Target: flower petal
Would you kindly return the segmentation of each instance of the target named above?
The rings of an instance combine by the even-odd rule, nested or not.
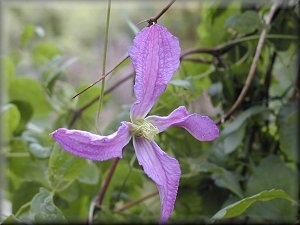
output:
[[[85,131],[75,130],[70,130],[63,128],[61,128],[53,132],[52,135],[53,139],[58,142],[63,149],[71,153],[80,157],[95,160],[101,161],[106,160],[117,157],[122,159],[122,150],[125,145],[127,145],[131,138],[130,130],[128,124],[122,123],[117,132],[107,136],[102,136],[90,133]]]
[[[129,53],[133,65],[136,72],[136,76],[134,88],[134,92],[136,97],[136,100],[131,109],[131,119],[144,118],[149,112],[159,96],[164,92],[168,83],[176,71],[179,65],[180,52],[180,48],[178,39],[170,33],[167,29],[159,25],[155,24],[145,28],[140,32],[138,33],[130,50]]]
[[[161,222],[164,223],[167,221],[173,210],[177,194],[181,172],[179,163],[176,159],[171,157],[161,150],[159,146],[153,141],[149,141],[145,139],[141,138],[134,137],[133,142],[138,161],[143,168],[145,172],[156,184],[158,188],[160,196],[162,206],[161,213]]]
[[[189,114],[184,106],[181,106],[176,109],[167,117],[150,116],[145,119],[158,128],[159,132],[166,130],[169,126],[179,126],[184,128],[192,135],[197,139],[201,141],[211,141],[219,136],[219,130],[214,121],[207,116],[203,116],[198,114]]]

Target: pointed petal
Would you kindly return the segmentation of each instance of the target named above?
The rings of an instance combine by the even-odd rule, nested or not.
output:
[[[161,222],[164,223],[167,221],[173,210],[177,194],[181,172],[179,162],[175,159],[171,157],[161,150],[159,146],[153,141],[149,141],[145,139],[141,138],[134,137],[133,142],[138,161],[143,168],[145,172],[156,184],[158,188],[160,196],[162,206],[161,213]]]
[[[158,98],[165,90],[168,83],[176,71],[179,65],[180,51],[179,42],[177,38],[170,33],[167,29],[159,25],[155,24],[145,28],[135,36],[133,45],[130,50],[129,53],[133,65],[136,72],[136,76],[134,88],[134,92],[136,97],[136,100],[131,109],[131,119],[144,118],[152,108]]]
[[[166,130],[169,126],[177,126],[185,128],[187,131],[197,139],[201,141],[211,141],[219,136],[219,130],[214,121],[207,116],[203,116],[198,114],[189,114],[184,106],[181,106],[176,109],[167,117],[150,116],[145,119],[158,128],[159,132]]]
[[[52,135],[53,139],[58,142],[63,149],[71,153],[80,157],[95,160],[101,161],[106,160],[117,157],[122,159],[122,150],[125,145],[127,145],[131,138],[128,124],[122,123],[117,132],[107,136],[102,136],[90,133],[85,131],[75,130],[70,130],[63,128],[61,128],[53,132]]]

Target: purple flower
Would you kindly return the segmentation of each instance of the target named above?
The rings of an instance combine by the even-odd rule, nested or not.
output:
[[[178,189],[181,172],[179,162],[174,158],[165,153],[154,141],[156,135],[161,132],[172,126],[183,127],[192,135],[197,139],[201,141],[210,141],[218,137],[219,131],[216,125],[209,117],[196,114],[189,114],[185,107],[181,106],[176,109],[167,117],[151,116],[146,117],[158,98],[165,90],[169,82],[179,66],[180,50],[178,39],[168,32],[168,30],[162,26],[155,24],[145,28],[135,37],[134,43],[129,52],[136,74],[134,89],[136,100],[132,106],[130,114],[131,122],[122,122],[118,130],[113,134],[106,136],[102,136],[83,131],[60,128],[52,133],[53,137],[61,146],[65,150],[71,153],[84,158],[101,161],[117,157],[122,159],[122,150],[129,142],[132,137],[135,151],[138,161],[147,175],[155,182],[158,188],[162,205],[161,214],[161,222],[163,223],[167,221],[173,210]]]

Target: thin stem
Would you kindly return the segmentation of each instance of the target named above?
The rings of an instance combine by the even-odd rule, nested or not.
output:
[[[85,110],[91,106],[98,101],[99,97],[100,96],[97,96],[91,100],[87,103],[81,107],[75,110],[74,111],[71,119],[67,126],[68,129],[70,129],[74,124],[77,119],[82,113]],[[132,71],[130,74],[126,76],[104,92],[104,96],[108,94],[125,82],[134,76],[134,74]]]
[[[242,90],[238,98],[233,105],[228,111],[221,119],[221,120],[217,122],[218,125],[230,117],[236,110],[239,107],[243,100],[246,95],[254,76],[257,66],[258,61],[261,54],[265,39],[266,39],[267,30],[266,28],[262,30],[255,53],[248,75]],[[266,20],[266,25],[269,25],[278,7],[278,3],[274,3],[276,4],[273,4]]]
[[[114,212],[121,212],[136,205],[153,197],[157,195],[158,195],[158,191],[155,191],[157,192],[151,193],[139,199],[129,203],[125,205],[124,206],[114,210]]]
[[[31,206],[31,201],[30,201],[26,203],[21,206],[18,210],[15,215],[17,217],[27,208]]]
[[[99,99],[98,111],[96,119],[96,129],[99,134],[101,133],[100,130],[100,128],[98,128],[100,118],[100,114],[102,110],[104,93],[105,85],[105,79],[106,63],[107,55],[108,39],[108,35],[110,20],[110,14],[111,4],[111,0],[108,0],[107,12],[106,23],[105,35],[104,46],[103,56],[102,71],[101,90],[100,94]],[[101,77],[100,78],[101,80]]]
[[[147,21],[149,25],[152,25],[153,23],[157,23],[157,20],[169,9],[176,0],[172,0],[169,4],[162,9],[155,17],[151,18],[148,20]]]
[[[108,174],[105,179],[97,197],[96,200],[94,214],[98,211],[102,210],[101,209],[101,207],[105,194],[110,182],[114,172],[117,166],[120,159],[121,158],[115,158],[113,161],[108,173]]]
[[[123,59],[108,72],[104,75],[102,76],[96,81],[91,84],[87,87],[85,88],[74,96],[71,98],[73,99],[80,95],[81,94],[86,91],[90,88],[92,87],[101,81],[109,75],[116,69],[124,62],[130,57],[128,55]]]

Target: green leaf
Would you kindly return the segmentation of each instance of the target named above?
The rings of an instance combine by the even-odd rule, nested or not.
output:
[[[193,84],[191,78],[190,79],[182,80],[174,80],[170,81],[170,85],[171,84],[175,86],[181,87],[185,89],[190,90],[194,89]]]
[[[222,146],[224,150],[224,153],[229,154],[235,150],[240,144],[242,141],[244,137],[246,125],[246,121],[253,116],[268,110],[266,107],[260,106],[254,106],[239,114],[233,121],[233,122],[226,125],[224,129],[221,131],[220,136],[218,139],[218,145]]]
[[[44,42],[35,46],[33,50],[32,55],[33,59],[36,64],[43,64],[47,62],[53,58],[58,55],[60,55],[60,52],[58,48],[53,44],[49,43],[44,43]]]
[[[248,179],[246,194],[250,196],[265,190],[276,189],[282,189],[293,198],[296,199],[298,191],[297,185],[298,181],[297,173],[289,167],[281,160],[279,156],[269,155],[261,161],[259,165],[253,169],[253,175]],[[297,207],[293,206],[288,202],[281,200],[272,200],[272,202],[259,203],[252,207],[248,210],[247,214],[250,218],[261,219],[261,221],[268,220],[287,222],[295,221],[296,217]]]
[[[21,48],[24,48],[27,43],[32,39],[35,33],[35,27],[32,25],[26,25],[24,28],[23,32],[22,32],[20,40],[21,46]]]
[[[15,77],[15,65],[12,59],[8,57],[3,57],[2,60],[3,66],[2,70],[3,69],[4,82],[5,86],[9,86],[11,82],[12,82]]]
[[[25,181],[20,185],[18,189],[14,191],[14,193],[12,197],[12,211],[15,212],[23,205],[31,200],[36,193],[38,192],[41,185],[40,183],[29,181]]]
[[[72,181],[77,177],[78,177],[82,170],[86,165],[86,160],[82,158],[73,155],[65,151],[56,143],[55,143],[49,162],[49,167],[47,172],[51,183],[52,188],[56,189],[61,187],[62,184],[65,184],[65,181]]]
[[[212,178],[219,187],[225,188],[231,191],[237,195],[237,196],[242,197],[242,191],[239,184],[238,175],[235,173],[227,170],[214,164],[210,163],[204,163],[206,164],[197,165],[193,165],[199,168],[197,170],[200,172],[212,173]],[[195,168],[192,169],[195,170]]]
[[[245,125],[244,125],[240,127],[241,128],[233,132],[226,136],[226,138],[224,140],[224,153],[226,154],[230,154],[232,152],[239,146],[243,139],[245,134]]]
[[[20,113],[20,121],[18,126],[15,132],[18,135],[22,133],[26,128],[27,123],[28,123],[33,115],[33,110],[31,104],[30,104],[27,102],[16,100],[10,102],[16,105]]]
[[[297,110],[290,113],[283,118],[279,121],[280,125],[279,133],[280,147],[283,152],[286,153],[289,159],[292,160],[298,161],[298,149],[299,151],[298,144],[299,144],[298,139],[299,135],[298,128],[299,111]]]
[[[18,108],[13,104],[7,104],[3,106],[1,110],[1,121],[3,121],[4,127],[3,126],[4,132],[4,139],[7,140],[13,133],[18,126],[21,117]]]
[[[100,171],[98,167],[91,161],[87,161],[85,165],[82,169],[80,174],[77,178],[78,181],[83,183],[90,184],[97,184],[99,181],[100,175]]]
[[[257,194],[243,199],[239,201],[229,205],[219,211],[210,219],[215,220],[216,220],[235,217],[241,215],[249,206],[258,201],[268,201],[270,200],[279,198],[288,200],[292,202],[296,202],[284,191],[279,189],[272,189],[270,190],[266,190],[261,192]]]
[[[246,120],[252,116],[268,110],[266,107],[262,106],[254,106],[241,113],[235,118],[233,122],[227,125],[221,132],[220,138],[224,138],[225,137],[231,133],[239,129],[243,124]]]
[[[35,80],[25,77],[19,77],[12,82],[9,89],[10,99],[11,100],[17,100],[27,102],[30,104],[34,111],[34,114],[41,115],[48,114],[51,109],[51,108],[46,98],[44,90],[39,82]]]
[[[231,29],[239,33],[244,34],[253,32],[257,29],[261,27],[262,24],[258,13],[255,11],[245,11],[244,13],[235,15],[228,18],[226,22],[225,23],[225,27],[229,29]]]
[[[34,196],[31,203],[31,207],[30,211],[32,215],[35,222],[35,223],[48,222],[52,222],[50,223],[57,222],[65,222],[65,218],[63,214],[59,208],[57,208],[53,202],[53,194],[51,193],[47,190],[43,188],[40,188],[39,193]]]
[[[4,225],[19,224],[24,224],[24,222],[17,218],[15,215],[11,214],[11,215],[7,217],[4,221],[1,221],[1,224]]]
[[[51,152],[51,148],[50,147],[46,147],[42,146],[38,143],[31,143],[29,146],[29,152],[37,158],[48,158]]]

